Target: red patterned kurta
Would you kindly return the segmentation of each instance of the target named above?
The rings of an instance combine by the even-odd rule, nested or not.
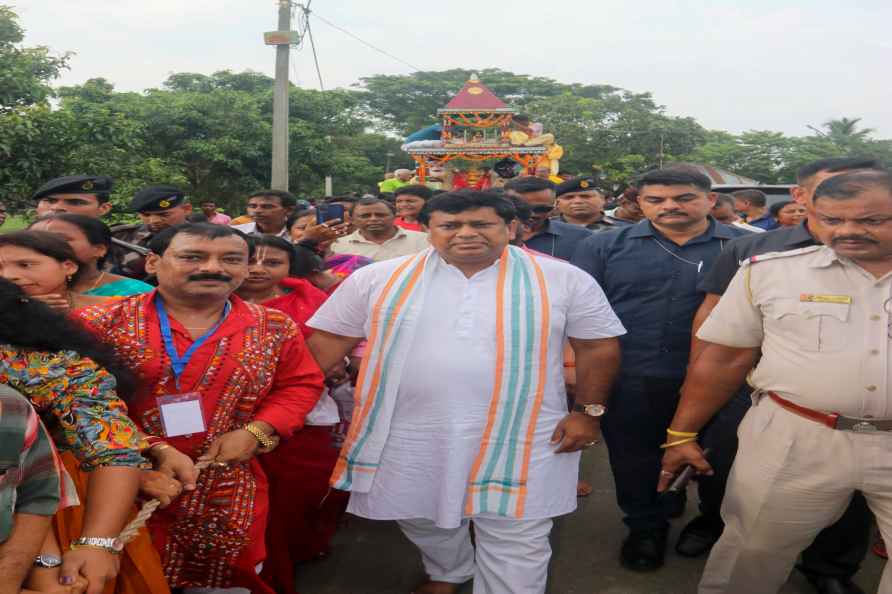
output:
[[[302,427],[305,416],[317,402],[323,385],[323,376],[304,343],[296,324],[282,312],[247,303],[233,295],[231,312],[216,332],[197,349],[180,378],[180,392],[199,392],[208,429],[207,433],[165,439],[169,444],[197,459],[215,438],[255,420],[269,422],[284,439]],[[254,568],[265,556],[264,537],[268,505],[266,477],[256,459],[249,462],[201,472],[195,492],[183,494],[170,508],[156,512],[150,522],[153,540],[162,555],[168,580],[172,587],[219,587],[242,586],[261,593]],[[130,405],[130,416],[148,435],[163,436],[156,397],[176,393],[169,358],[163,346],[153,292],[82,310],[79,315],[103,341],[114,346],[117,355],[139,373],[142,387]],[[187,330],[171,317],[171,328],[178,353],[183,353],[193,342]]]

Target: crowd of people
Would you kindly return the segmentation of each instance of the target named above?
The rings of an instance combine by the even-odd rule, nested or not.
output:
[[[830,158],[802,165],[790,200],[771,204],[758,189],[716,194],[707,176],[685,165],[647,171],[618,196],[609,196],[592,177],[519,176],[489,191],[431,189],[400,169],[373,193],[303,201],[287,191],[262,189],[247,197],[245,214],[223,214],[212,199],[193,204],[183,189],[162,183],[139,189],[128,204],[140,223],[107,226],[113,178],[87,174],[56,178],[34,191],[36,214],[28,229],[0,234],[0,532],[0,592],[151,594],[221,592],[294,593],[297,564],[326,557],[344,513],[395,522],[419,551],[428,578],[414,594],[454,594],[469,580],[476,594],[545,594],[553,518],[570,514],[592,487],[579,480],[580,453],[605,441],[627,538],[617,545],[619,563],[630,571],[657,571],[665,562],[670,520],[685,510],[687,490],[669,487],[687,467],[696,472],[699,512],[673,545],[685,557],[709,556],[698,592],[742,594],[778,592],[795,565],[820,594],[862,593],[853,580],[868,549],[875,521],[883,537],[892,538],[892,498],[884,473],[892,449],[889,364],[892,321],[892,174],[870,158]],[[133,524],[146,501],[158,503],[157,511]],[[892,593],[888,567],[879,592]]]

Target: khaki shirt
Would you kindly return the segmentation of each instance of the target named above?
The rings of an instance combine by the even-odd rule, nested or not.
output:
[[[800,249],[757,256],[743,264],[720,301],[697,334],[700,339],[732,347],[761,347],[762,357],[748,380],[757,389],[776,392],[789,400],[810,408],[856,417],[892,418],[892,399],[890,393],[890,315],[887,311],[892,293],[892,272],[879,280],[849,260],[837,256],[830,247],[814,246]]]
[[[380,244],[365,239],[358,230],[334,242],[331,247],[331,252],[364,256],[376,261],[383,261],[402,256],[411,255],[430,247],[427,233],[408,230],[397,227],[397,232],[395,236]]]

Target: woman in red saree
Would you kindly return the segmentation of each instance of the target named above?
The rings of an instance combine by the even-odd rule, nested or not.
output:
[[[261,577],[277,592],[295,593],[295,564],[324,556],[346,507],[348,493],[329,490],[329,479],[336,463],[339,450],[338,430],[341,426],[335,402],[324,392],[320,402],[308,416],[305,427],[288,440],[283,440],[276,450],[259,458],[269,480],[270,512],[266,538],[268,552]],[[245,300],[276,309],[288,314],[299,325],[306,338],[312,331],[305,324],[329,295],[306,280],[292,276],[301,272],[292,246],[278,237],[263,236],[254,239],[256,245],[249,276],[236,293]],[[327,377],[327,385],[347,380],[345,373],[339,378]]]

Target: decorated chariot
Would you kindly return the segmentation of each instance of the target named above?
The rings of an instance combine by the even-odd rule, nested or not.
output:
[[[521,175],[555,175],[558,171],[558,162],[563,153],[562,148],[556,144],[552,134],[543,134],[541,124],[530,122],[528,118],[518,114],[473,75],[445,107],[436,110],[441,122],[411,134],[402,147],[417,163],[416,175],[418,182],[425,183],[432,179],[450,178],[452,188],[469,187],[481,189],[491,186],[493,173],[502,180]],[[469,162],[464,168],[454,167],[456,161]]]

